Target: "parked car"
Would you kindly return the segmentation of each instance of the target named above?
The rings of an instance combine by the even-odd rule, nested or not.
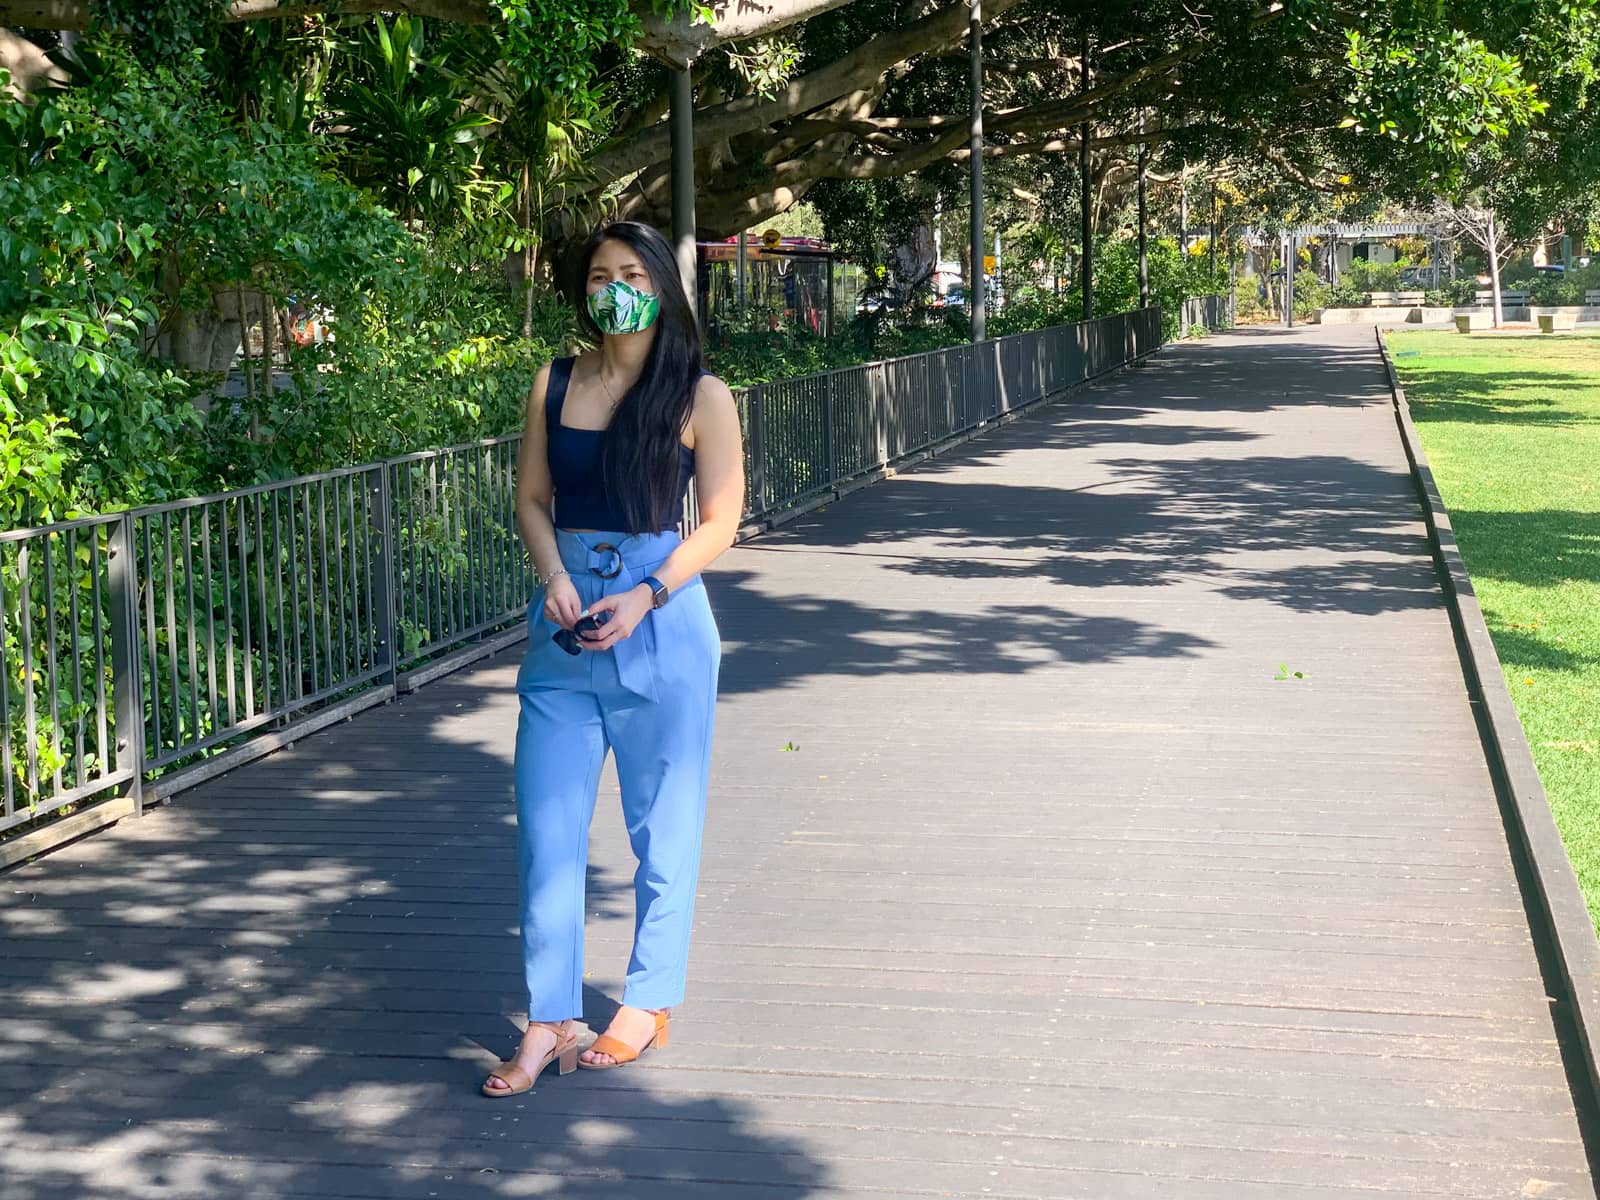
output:
[[[855,312],[857,316],[866,314],[879,315],[894,311],[900,306],[893,296],[882,294],[863,295],[856,303]]]

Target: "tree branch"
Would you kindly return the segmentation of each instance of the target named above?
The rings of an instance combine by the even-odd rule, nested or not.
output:
[[[497,19],[488,0],[330,0],[320,3],[309,0],[233,0],[222,19],[230,22],[291,17],[319,13],[334,15],[370,13],[381,11],[405,11],[415,15],[462,23],[488,24]],[[0,24],[82,32],[89,28],[95,15],[92,0],[0,0]]]
[[[961,39],[966,34],[969,8],[956,2],[904,28],[877,36],[838,60],[792,81],[775,98],[745,97],[695,113],[695,140],[728,140],[812,110],[862,88],[893,67],[915,55]],[[596,188],[604,187],[647,165],[664,160],[670,153],[670,137],[665,122],[606,147],[591,162]],[[990,0],[985,14],[997,16],[1022,0]]]
[[[691,64],[708,49],[721,44],[771,34],[846,4],[851,0],[718,0],[712,5],[717,18],[710,24],[695,24],[690,13],[664,21],[647,0],[634,0],[634,10],[642,26],[636,46],[677,70]],[[497,23],[499,15],[488,0],[233,0],[222,19],[231,22],[294,17],[312,14],[345,15],[401,11],[451,22],[484,25]],[[0,24],[59,30],[81,31],[88,29],[95,15],[92,0],[0,0]]]

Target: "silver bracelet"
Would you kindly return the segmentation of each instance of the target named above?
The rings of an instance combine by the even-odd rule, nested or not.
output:
[[[556,579],[565,576],[570,577],[569,572],[563,569],[556,572],[545,577],[545,583],[551,583]]]

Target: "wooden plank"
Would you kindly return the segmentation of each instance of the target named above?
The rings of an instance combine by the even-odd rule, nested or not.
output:
[[[730,553],[707,580],[724,637],[723,689],[690,984],[671,1047],[624,1071],[545,1080],[530,1094],[492,1103],[474,1091],[489,1065],[513,1046],[522,1012],[511,791],[514,655],[489,660],[185,794],[148,817],[9,872],[0,888],[6,1042],[0,1048],[0,1200],[62,1195],[404,1197],[905,1197],[1249,1200],[1596,1195],[1587,1162],[1592,1115],[1579,1110],[1488,771],[1374,353],[1356,330],[1210,338],[807,514]],[[633,928],[632,866],[610,773],[603,779],[590,874],[586,1017],[598,1029],[614,1006]],[[1274,680],[1281,661],[1307,678]]]

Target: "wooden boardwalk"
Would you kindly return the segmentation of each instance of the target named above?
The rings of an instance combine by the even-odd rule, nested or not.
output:
[[[691,982],[670,1049],[629,1070],[556,1079],[511,1102],[476,1095],[485,1068],[513,1046],[520,1003],[510,791],[514,654],[462,673],[0,878],[0,1200],[88,1197],[723,1200],[816,1197],[1158,1200],[1595,1197],[1584,1136],[1369,330],[1314,329],[1294,334],[1243,333],[1167,349],[1154,362],[729,553],[709,581],[726,640],[724,687]],[[617,993],[631,927],[630,863],[609,781],[598,812],[590,897],[590,1024],[602,1025]]]

